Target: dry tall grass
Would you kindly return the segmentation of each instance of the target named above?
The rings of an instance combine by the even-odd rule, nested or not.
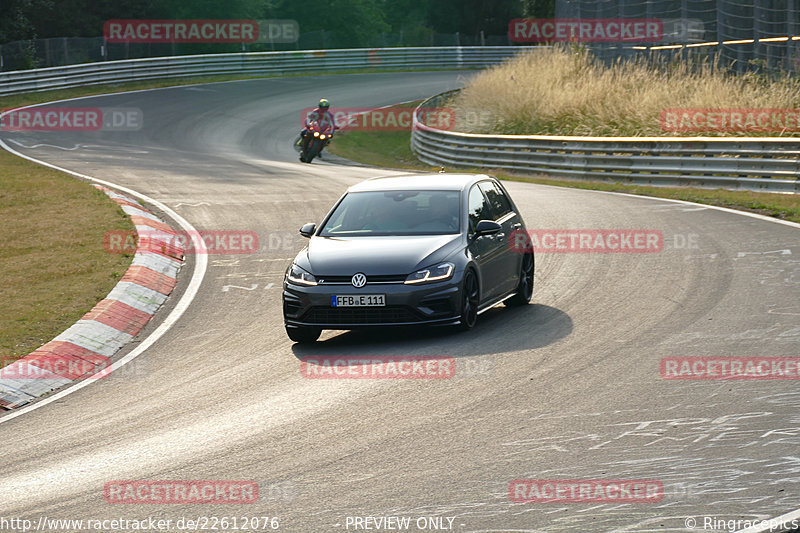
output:
[[[732,75],[716,67],[709,61],[691,66],[685,62],[674,62],[657,65],[642,60],[620,62],[608,67],[580,49],[558,47],[534,51],[482,72],[448,104],[456,110],[458,130],[480,133],[617,136],[671,136],[677,133],[662,131],[659,120],[664,108],[800,108],[800,82],[789,78],[770,80],[754,75]],[[785,136],[790,132],[768,132],[760,135]],[[681,135],[716,135],[696,132]]]

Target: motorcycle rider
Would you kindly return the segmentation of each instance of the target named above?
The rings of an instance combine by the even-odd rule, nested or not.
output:
[[[304,128],[300,134],[300,140],[298,141],[298,145],[302,144],[303,140],[308,132],[308,128],[311,122],[317,121],[321,130],[324,131],[329,130],[328,136],[324,143],[325,147],[330,141],[335,131],[335,120],[333,115],[329,110],[330,104],[328,100],[323,98],[319,102],[318,106],[306,117]]]

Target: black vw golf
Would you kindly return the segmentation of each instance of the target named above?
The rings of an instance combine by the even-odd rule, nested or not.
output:
[[[456,325],[463,329],[473,328],[478,314],[500,303],[523,305],[531,300],[534,280],[534,253],[529,247],[516,248],[510,240],[526,230],[518,210],[500,182],[488,175],[440,173],[373,178],[351,187],[340,199],[318,227],[310,222],[299,231],[311,240],[287,269],[283,286],[283,315],[288,337],[297,342],[314,342],[323,329],[355,329],[369,326],[410,325]]]

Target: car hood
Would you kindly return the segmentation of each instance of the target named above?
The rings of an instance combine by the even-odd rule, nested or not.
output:
[[[335,237],[313,237],[307,248],[298,255],[298,263],[316,276],[351,276],[359,271],[369,275],[406,275],[444,260],[456,249],[461,238],[460,234],[450,235],[391,237],[382,236],[368,237],[364,236],[347,238]]]

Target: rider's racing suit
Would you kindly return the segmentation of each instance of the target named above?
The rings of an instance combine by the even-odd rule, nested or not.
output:
[[[325,143],[327,146],[335,131],[335,120],[333,114],[328,110],[321,110],[320,108],[316,108],[306,117],[305,126],[301,134],[301,138],[305,138],[310,122],[317,121],[322,132],[329,130],[329,135]]]

